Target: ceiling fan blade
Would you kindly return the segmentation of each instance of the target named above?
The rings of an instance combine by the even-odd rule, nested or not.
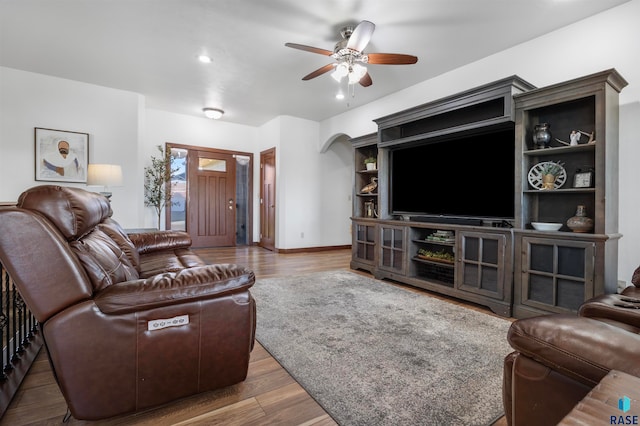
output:
[[[329,56],[333,54],[333,51],[331,51],[324,49],[293,43],[285,43],[285,46],[314,53],[320,54],[324,55]]]
[[[302,80],[309,80],[313,78],[317,77],[325,73],[330,71],[334,68],[336,64],[332,63],[324,66],[314,71],[302,78]]]
[[[368,53],[368,64],[415,64],[418,60],[417,56],[403,54],[385,53]]]
[[[366,46],[368,44],[375,29],[375,24],[369,21],[364,20],[358,24],[349,38],[347,45],[347,48],[355,50],[361,52]]]
[[[368,72],[360,79],[359,84],[363,86],[363,87],[367,87],[371,85],[372,84],[372,80],[370,75]]]

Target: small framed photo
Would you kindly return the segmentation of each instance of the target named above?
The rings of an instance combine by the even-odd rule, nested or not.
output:
[[[590,188],[594,186],[594,173],[593,169],[585,170],[578,169],[574,176],[574,183],[573,188]]]
[[[42,128],[35,128],[35,181],[71,182],[86,183],[87,179],[87,170],[89,155],[89,134],[85,133]]]

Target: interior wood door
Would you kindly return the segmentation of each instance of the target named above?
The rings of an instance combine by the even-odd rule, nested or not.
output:
[[[189,207],[187,231],[193,240],[193,247],[209,247],[236,246],[236,199],[236,161],[232,154],[202,151],[196,151],[197,155],[189,155],[189,187],[188,191]]]
[[[276,162],[275,147],[260,153],[260,225],[261,229],[260,234],[260,246],[275,251],[276,220]]]

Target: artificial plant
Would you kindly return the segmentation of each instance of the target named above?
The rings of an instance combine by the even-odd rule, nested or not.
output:
[[[160,153],[160,157],[151,156],[151,165],[144,168],[145,184],[144,183],[145,194],[145,206],[152,207],[155,209],[157,216],[157,228],[161,229],[161,215],[164,207],[172,205],[171,179],[173,175],[178,169],[173,167],[173,158],[169,149],[165,151],[159,144],[157,148]]]

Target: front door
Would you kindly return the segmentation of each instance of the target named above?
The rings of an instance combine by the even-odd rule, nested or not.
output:
[[[193,241],[193,247],[207,247],[236,246],[236,160],[232,154],[202,151],[197,151],[197,155],[189,155],[189,165],[188,170],[189,176],[188,195],[189,203],[188,214],[189,218],[187,230]]]
[[[260,245],[265,248],[271,250],[275,250],[276,204],[276,188],[275,184],[276,170],[276,164],[275,147],[261,153],[260,158],[260,182],[261,186],[260,193],[260,224],[261,228],[260,235]]]

